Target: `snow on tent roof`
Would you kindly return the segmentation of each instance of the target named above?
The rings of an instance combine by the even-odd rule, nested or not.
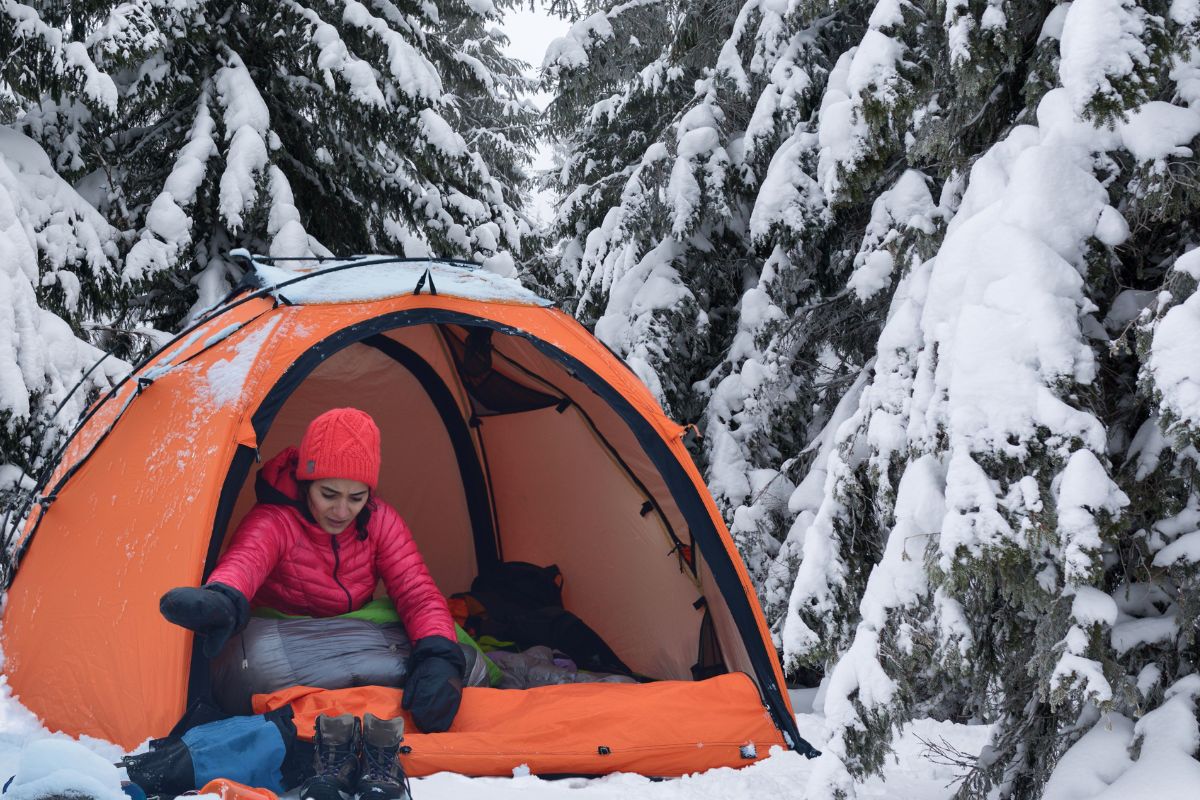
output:
[[[264,287],[275,287],[290,303],[321,304],[374,301],[416,292],[420,284],[422,290],[472,300],[550,306],[554,304],[525,288],[515,279],[502,276],[475,265],[427,259],[414,260],[383,256],[368,256],[342,261],[322,261],[317,268],[287,267],[254,259],[254,269]]]

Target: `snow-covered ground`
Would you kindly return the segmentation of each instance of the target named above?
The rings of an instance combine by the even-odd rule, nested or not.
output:
[[[509,798],[575,798],[579,800],[699,800],[703,798],[803,798],[809,778],[822,760],[810,761],[795,753],[777,750],[768,758],[747,768],[714,770],[676,780],[654,781],[632,774],[618,774],[599,779],[574,779],[547,781],[531,776],[508,778],[471,778],[445,773],[412,782],[415,800],[505,800]],[[0,677],[0,784],[18,775],[6,793],[14,800],[26,800],[74,790],[102,800],[120,800],[117,771],[108,766],[124,754],[119,746],[87,737],[77,741],[64,734],[47,731],[33,714],[14,698],[5,678]],[[987,739],[988,728],[920,720],[909,726],[898,740],[895,760],[886,768],[883,779],[873,778],[858,789],[858,798],[903,798],[907,800],[938,800],[952,795],[956,769],[928,760],[923,741],[945,741],[962,751],[977,754]],[[824,722],[821,716],[802,712],[797,718],[802,735],[818,745],[824,744]]]

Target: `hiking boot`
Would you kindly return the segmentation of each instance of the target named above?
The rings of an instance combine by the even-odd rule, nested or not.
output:
[[[359,800],[411,800],[411,794],[406,774],[398,759],[398,753],[403,740],[404,720],[400,717],[388,720],[381,719],[368,712],[363,719],[363,770],[359,785]]]
[[[362,728],[358,718],[349,713],[338,716],[321,715],[316,719],[314,742],[315,748],[314,759],[315,775],[304,782],[299,793],[300,800],[351,800],[355,793],[359,778],[359,753],[362,743]]]

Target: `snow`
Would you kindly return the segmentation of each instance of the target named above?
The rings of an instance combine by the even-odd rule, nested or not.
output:
[[[332,73],[337,71],[347,83],[349,96],[352,100],[365,106],[387,109],[388,104],[377,82],[370,64],[354,57],[334,26],[322,20],[316,12],[293,1],[289,0],[284,5],[313,25],[311,37],[319,52],[316,65],[326,73],[326,82],[330,89],[335,89]]]
[[[427,270],[438,294],[476,300],[548,306],[552,303],[523,288],[515,278],[506,277],[486,268],[459,267],[431,261],[373,263],[383,256],[361,257],[362,265],[324,275],[322,273],[353,262],[325,261],[316,269],[302,270],[256,262],[255,269],[265,286],[274,286],[307,275],[313,276],[277,290],[291,302],[304,304],[366,302],[413,293]],[[496,269],[504,265],[502,261],[492,264]],[[423,291],[429,292],[428,280]]]
[[[869,18],[868,22],[870,29],[880,29],[897,26],[903,24],[903,8],[905,4],[900,0],[878,0]]]
[[[1131,763],[1128,747],[1133,735],[1134,723],[1122,714],[1110,713],[1098,720],[1077,743],[1065,753],[1044,789],[1042,800],[1090,800],[1108,787]]]
[[[230,357],[218,360],[209,367],[200,386],[209,402],[215,408],[237,404],[243,395],[247,379],[258,358],[259,353],[280,321],[280,317],[273,317],[262,324],[254,326],[252,331],[234,345],[234,352]],[[225,338],[219,334],[218,338]]]
[[[863,244],[855,259],[855,270],[846,284],[860,300],[866,300],[890,285],[895,266],[892,254],[887,248],[900,237],[903,230],[915,230],[931,235],[935,229],[935,221],[943,216],[943,212],[937,208],[928,189],[926,176],[917,170],[908,169],[904,172],[893,187],[879,195],[872,205],[871,219],[866,228]]]
[[[802,96],[814,84],[811,75],[796,63],[803,38],[801,33],[793,37],[770,70],[770,83],[760,95],[744,135],[744,161],[753,160],[763,147],[770,146],[776,134],[776,126],[784,121],[781,116],[796,110]],[[744,88],[743,92],[749,92],[749,80],[741,70],[740,58],[731,38],[723,52],[717,68],[734,76]],[[780,37],[784,34],[785,28],[782,20],[772,17],[771,25],[778,28]],[[739,21],[752,10],[752,3],[746,3]],[[762,53],[756,52],[752,61],[752,67],[762,61]],[[793,135],[801,133],[799,129]]]
[[[1062,33],[1067,13],[1071,6],[1072,2],[1064,2],[1054,7],[1047,16],[1040,31],[1038,39],[1038,43],[1047,38],[1051,38],[1057,41],[1061,40]]]
[[[1118,655],[1124,655],[1134,648],[1143,645],[1157,643],[1164,644],[1173,641],[1179,635],[1179,627],[1176,617],[1172,614],[1160,617],[1150,617],[1121,622],[1113,626],[1111,636],[1112,646]]]
[[[863,150],[863,141],[867,136],[866,126],[855,114],[855,104],[848,86],[848,76],[856,50],[853,48],[840,56],[828,78],[826,90],[822,97],[817,135],[821,150],[816,179],[825,195],[835,195],[840,187],[838,165],[852,163],[859,158]]]
[[[109,259],[116,256],[114,229],[56,173],[47,156],[34,141],[8,128],[0,126],[0,412],[10,412],[16,420],[25,419],[35,410],[29,400],[33,393],[42,393],[41,406],[48,412],[64,399],[88,369],[105,355],[101,351],[76,337],[66,321],[38,305],[37,288],[57,281],[67,286],[68,274],[77,287],[78,278],[61,267],[73,262],[102,275],[116,272]],[[119,359],[107,358],[87,382],[91,388],[106,388],[130,368]],[[56,423],[65,427],[80,414],[88,396],[86,389],[75,392],[56,418]],[[67,294],[67,302],[73,306],[77,299],[77,292]],[[40,275],[40,261],[46,264],[47,272]]]
[[[589,62],[588,50],[596,45],[612,39],[614,32],[608,15],[619,13],[622,7],[618,7],[609,12],[598,11],[574,23],[565,36],[554,39],[547,47],[542,66],[543,70],[553,71],[559,69],[579,69],[587,66]]]
[[[83,95],[109,112],[117,112],[118,90],[112,78],[100,70],[92,60],[85,45],[81,42],[64,42],[62,31],[49,25],[43,21],[34,7],[10,0],[0,7],[0,13],[8,17],[14,25],[16,34],[20,37],[36,37],[41,39],[53,58],[52,67],[55,73],[61,75],[73,71],[82,77]]]
[[[798,131],[776,150],[756,198],[749,225],[751,235],[754,240],[765,240],[772,232],[774,226],[781,224],[790,229],[800,231],[813,221],[827,218],[828,213],[826,199],[817,182],[811,178],[802,166],[803,155],[816,149],[817,137],[810,133]]]
[[[929,587],[924,565],[924,554],[929,538],[937,533],[941,526],[946,504],[942,488],[945,483],[944,466],[935,458],[927,454],[909,464],[900,482],[895,509],[896,523],[888,537],[883,556],[871,573],[859,609],[861,619],[849,650],[840,657],[830,674],[823,707],[829,725],[836,732],[828,746],[832,753],[844,759],[849,755],[846,749],[846,731],[863,727],[862,716],[885,713],[896,698],[897,684],[884,668],[880,639],[892,613],[928,602]]]
[[[512,778],[472,778],[445,772],[412,781],[413,795],[424,800],[567,800],[697,800],[744,797],[815,800],[823,795],[805,792],[806,785],[822,786],[840,765],[834,758],[822,757],[811,761],[798,754],[775,747],[765,759],[742,769],[721,768],[662,782],[632,774],[618,773],[595,779],[544,780],[517,768]],[[55,793],[77,793],[100,800],[128,800],[119,787],[124,772],[113,765],[124,753],[114,744],[86,737],[76,740],[62,733],[47,731],[36,717],[13,697],[6,680],[0,677],[0,783],[15,775],[5,796],[20,800],[36,800]],[[955,768],[926,760],[924,741],[946,740],[965,752],[976,753],[986,742],[990,728],[921,720],[906,725],[897,742],[898,761],[889,764],[882,777],[872,778],[856,787],[858,799],[903,797],[907,800],[951,800]],[[814,742],[824,742],[825,722],[821,716],[804,713],[796,717],[802,735]],[[294,800],[295,792],[284,795],[284,800]]]
[[[1110,331],[1119,331],[1133,321],[1139,318],[1143,311],[1151,306],[1155,301],[1158,292],[1151,290],[1140,290],[1128,289],[1121,292],[1114,299],[1103,321],[1103,325]]]
[[[332,255],[329,251],[316,240],[308,235],[301,221],[300,211],[296,208],[291,186],[282,170],[272,164],[268,169],[268,190],[271,202],[268,218],[267,233],[272,237],[269,251],[271,256],[289,258]],[[214,299],[204,305],[211,305]]]
[[[860,95],[869,90],[874,89],[876,93],[882,92],[886,95],[889,90],[889,86],[896,78],[896,64],[901,61],[904,51],[903,45],[874,28],[876,16],[872,15],[872,28],[865,34],[848,67],[846,78],[846,85],[851,96]]]
[[[1020,126],[974,164],[966,193],[936,258],[921,327],[930,341],[939,343],[940,353],[933,375],[935,389],[952,399],[947,408],[940,401],[929,408],[916,432],[930,430],[948,416],[950,430],[974,448],[1004,452],[1010,447],[1002,439],[1010,434],[1030,439],[1038,426],[1077,436],[1097,453],[1104,450],[1105,435],[1099,422],[1091,414],[1072,408],[1054,395],[1050,387],[1062,379],[1090,383],[1096,370],[1093,354],[1081,337],[1080,313],[1092,310],[1079,273],[1088,241],[1109,209],[1106,191],[1092,175],[1089,151],[1060,142],[1056,132]]]
[[[1181,561],[1186,565],[1200,563],[1200,531],[1194,531],[1183,535],[1173,542],[1165,547],[1156,554],[1153,560],[1153,565],[1157,567],[1169,567]]]
[[[191,239],[191,220],[185,210],[192,205],[205,176],[207,161],[219,151],[214,138],[215,126],[208,108],[209,94],[205,91],[201,97],[187,142],[179,152],[172,170],[146,218],[146,228],[153,236],[144,235],[134,246],[126,258],[126,275],[141,277],[151,272],[167,269]]]
[[[1169,309],[1158,324],[1153,337],[1147,369],[1153,375],[1156,389],[1161,393],[1161,410],[1186,424],[1194,426],[1200,425],[1200,292],[1195,292],[1186,301]]]
[[[47,738],[30,742],[21,749],[15,774],[4,795],[13,800],[35,800],[53,795],[80,795],[98,800],[128,800],[120,786],[121,777],[119,769],[107,760],[78,742],[59,738]]]
[[[230,139],[225,168],[220,180],[219,209],[232,231],[238,231],[243,223],[243,215],[252,209],[258,198],[257,180],[267,165],[268,155],[266,138],[270,128],[269,111],[243,61],[236,53],[228,52],[226,66],[217,72],[216,83],[220,102],[223,108],[226,138]]]
[[[623,247],[605,258],[603,264],[609,295],[605,313],[595,324],[594,334],[610,348],[623,356],[627,364],[660,402],[665,403],[661,380],[652,365],[656,359],[656,346],[648,332],[654,329],[656,312],[686,304],[693,299],[693,295],[679,276],[673,262],[682,255],[683,247],[676,239],[668,238],[639,258],[634,247]],[[605,223],[619,224],[619,209],[613,209]],[[589,236],[589,248],[594,243]]]
[[[186,242],[190,233],[190,219],[168,193],[164,192],[158,196],[151,205],[146,217],[146,224],[148,229],[163,239],[170,242]]]
[[[1118,610],[1115,602],[1110,595],[1098,589],[1088,586],[1075,588],[1075,595],[1072,603],[1071,618],[1083,625],[1089,625],[1098,624],[1110,626],[1116,622],[1118,615]]]
[[[1093,703],[1109,703],[1113,697],[1113,689],[1106,678],[1101,664],[1096,660],[1085,658],[1072,651],[1083,651],[1087,644],[1086,636],[1077,628],[1072,628],[1068,633],[1067,651],[1062,654],[1051,675],[1050,684],[1052,690],[1068,687],[1077,681],[1080,685],[1083,696]]]
[[[1061,37],[1059,74],[1076,113],[1083,114],[1094,96],[1103,96],[1114,100],[1119,97],[1119,90],[1112,82],[1130,78],[1137,68],[1149,63],[1149,54],[1142,39],[1145,25],[1143,18],[1146,13],[1128,0],[1075,0],[1066,14]]]
[[[1200,106],[1200,45],[1193,44],[1191,47],[1172,57],[1172,68],[1170,74],[1171,80],[1175,82],[1179,98],[1193,108]],[[1196,8],[1200,8],[1199,2]]]
[[[775,561],[775,565],[785,565],[792,559],[799,559],[803,553],[809,530],[815,525],[825,500],[825,487],[829,477],[827,465],[834,464],[835,468],[840,468],[840,462],[834,462],[832,455],[845,431],[853,428],[862,393],[867,383],[868,374],[864,371],[842,398],[828,421],[809,446],[818,451],[813,467],[788,498],[788,509],[795,517]],[[815,641],[793,633],[805,629],[789,599],[798,585],[786,569],[780,568],[769,573],[764,594],[769,605],[773,607],[788,603],[788,619],[796,619],[795,628],[785,627],[785,634],[792,634],[781,642],[785,660],[793,659]],[[819,535],[823,532],[818,529],[814,535]]]
[[[890,108],[895,105],[904,91],[904,81],[898,69],[905,64],[906,45],[883,30],[901,21],[901,3],[896,0],[882,0],[874,9],[867,30],[858,44],[841,55],[829,76],[819,115],[818,134],[821,150],[817,168],[816,180],[827,197],[836,198],[841,193],[845,179],[869,153],[873,133],[867,123],[864,108],[868,99],[878,107]]]
[[[419,112],[419,129],[423,139],[446,156],[453,158],[461,158],[467,154],[467,147],[465,142],[459,134],[433,109],[424,109]]]
[[[1194,797],[1200,784],[1200,762],[1193,757],[1200,748],[1200,730],[1196,722],[1197,701],[1200,697],[1200,674],[1192,674],[1178,681],[1167,689],[1164,703],[1138,720],[1127,742],[1138,745],[1137,758],[1130,763],[1128,758],[1117,757],[1107,764],[1096,763],[1094,768],[1112,773],[1118,765],[1129,764],[1103,791],[1091,796],[1091,800],[1163,800],[1167,798]],[[1112,753],[1112,745],[1103,747],[1103,754]],[[1093,759],[1102,753],[1088,753]]]
[[[1172,0],[1170,7],[1170,16],[1172,20],[1182,26],[1194,25],[1200,22],[1200,3],[1196,0]]]
[[[441,98],[443,86],[438,71],[419,51],[385,20],[372,14],[364,5],[354,0],[345,3],[342,18],[345,23],[363,29],[371,36],[382,41],[387,48],[389,69],[393,78],[402,92],[412,98],[428,102],[435,102]]]
[[[696,113],[707,109],[702,105],[693,109],[679,124],[678,155],[675,161],[667,188],[673,208],[673,233],[681,237],[685,236],[692,226],[700,209],[702,196],[714,186],[721,186],[729,158],[720,141],[720,136],[716,128],[717,121],[703,114],[698,121]]]
[[[1174,270],[1188,275],[1193,279],[1200,282],[1200,246],[1187,252],[1177,258],[1173,267]]]
[[[209,97],[206,92],[197,106],[195,118],[188,136],[188,141],[181,150],[174,167],[164,186],[164,191],[180,204],[186,206],[192,203],[203,180],[206,161],[218,151],[214,138],[215,127],[208,106]]]
[[[1129,498],[1116,485],[1108,475],[1106,468],[1090,450],[1080,449],[1072,453],[1064,470],[1056,477],[1052,489],[1056,494],[1058,510],[1058,533],[1061,545],[1064,549],[1064,577],[1068,584],[1082,584],[1090,581],[1100,568],[1099,559],[1103,543],[1096,515],[1100,511],[1110,518],[1119,514],[1120,510],[1129,504]],[[1076,603],[1080,603],[1080,596],[1076,595]]]
[[[1126,149],[1141,161],[1159,161],[1171,156],[1186,158],[1192,156],[1192,150],[1185,145],[1200,134],[1200,108],[1189,108],[1160,101],[1152,101],[1137,108],[1128,115],[1128,120],[1120,125],[1121,138]]]

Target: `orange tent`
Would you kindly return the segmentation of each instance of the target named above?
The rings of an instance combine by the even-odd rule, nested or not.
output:
[[[188,632],[163,621],[157,600],[169,587],[202,584],[236,523],[253,502],[254,464],[298,440],[307,422],[328,408],[352,405],[372,413],[382,429],[384,466],[378,492],[404,514],[443,593],[466,591],[481,565],[507,559],[559,565],[565,578],[564,603],[594,628],[632,670],[661,680],[645,684],[546,687],[538,690],[471,690],[450,733],[410,737],[415,775],[447,768],[469,774],[507,774],[519,764],[538,772],[593,774],[628,769],[657,776],[752,762],[775,744],[811,751],[796,729],[777,659],[751,585],[726,528],[681,439],[685,429],[668,419],[640,380],[572,318],[508,280],[461,265],[391,258],[361,258],[308,271],[284,270],[260,258],[249,283],[145,363],[90,410],[63,452],[18,540],[19,564],[3,616],[4,669],[16,695],[51,728],[110,739],[128,748],[168,732],[209,689],[207,666]],[[522,719],[519,747],[509,735],[515,717]]]

